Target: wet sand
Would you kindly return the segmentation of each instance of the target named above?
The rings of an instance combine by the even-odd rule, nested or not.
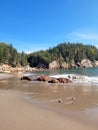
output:
[[[48,109],[49,110],[41,108],[36,105],[32,103],[28,102],[22,98],[22,96],[21,92],[13,90],[0,90],[0,130],[97,130],[97,128],[93,126],[91,126],[84,124],[83,123],[67,117],[65,116],[59,115],[59,114]]]
[[[68,85],[54,85],[41,82],[31,82],[23,81],[23,82],[18,79],[14,78],[12,78],[13,76],[9,74],[0,74],[0,126],[0,130],[45,130],[43,129],[50,130],[97,130],[98,128],[97,121],[98,123],[98,109],[96,109],[98,102],[98,92],[96,87],[92,86],[74,86],[74,84]],[[70,99],[68,98],[72,96],[76,98],[75,103],[76,104],[70,104]],[[58,98],[64,100],[64,104],[60,104],[57,102]],[[48,107],[43,107],[43,106],[48,104]],[[37,101],[39,102],[41,103],[37,103]],[[45,103],[42,102],[47,102]],[[58,108],[56,109],[53,108]],[[91,108],[96,108],[94,109]]]
[[[0,80],[6,79],[14,77],[12,74],[4,73],[0,73]]]

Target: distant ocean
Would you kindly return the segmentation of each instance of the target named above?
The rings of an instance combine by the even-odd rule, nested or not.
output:
[[[64,77],[69,78],[69,76],[71,80],[76,83],[80,83],[84,82],[89,83],[94,83],[98,84],[98,68],[79,68],[75,69],[67,69],[53,70],[46,70],[38,72],[31,73],[31,75],[43,75],[41,74],[46,75],[53,77],[59,78],[60,77]]]

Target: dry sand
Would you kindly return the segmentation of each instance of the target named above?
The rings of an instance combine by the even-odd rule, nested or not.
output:
[[[59,114],[49,110],[41,108],[38,106],[27,101],[26,101],[22,98],[22,94],[19,92],[11,90],[0,90],[0,130],[96,130],[98,129],[93,127],[95,126],[89,126],[85,125],[80,122],[74,120],[66,117],[64,117],[60,115]]]

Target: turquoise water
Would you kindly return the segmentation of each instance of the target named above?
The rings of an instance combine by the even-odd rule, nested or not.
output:
[[[98,68],[80,68],[76,69],[69,69],[65,70],[67,69],[55,70],[47,70],[34,73],[38,75],[44,74],[47,75],[57,75],[60,74],[58,75],[62,74],[60,75],[65,74],[76,74],[84,76],[88,76],[92,77],[90,76],[97,77],[98,75]]]

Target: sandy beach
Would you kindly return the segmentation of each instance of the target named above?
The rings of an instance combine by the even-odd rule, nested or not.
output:
[[[82,122],[76,121],[67,117],[60,116],[60,115],[52,111],[45,109],[43,109],[37,106],[36,105],[26,101],[22,98],[22,96],[21,92],[10,90],[0,90],[0,130],[97,130],[97,128],[93,126],[92,127],[88,125],[83,124]]]
[[[0,73],[0,80],[6,79],[14,77],[12,74],[4,73]]]

